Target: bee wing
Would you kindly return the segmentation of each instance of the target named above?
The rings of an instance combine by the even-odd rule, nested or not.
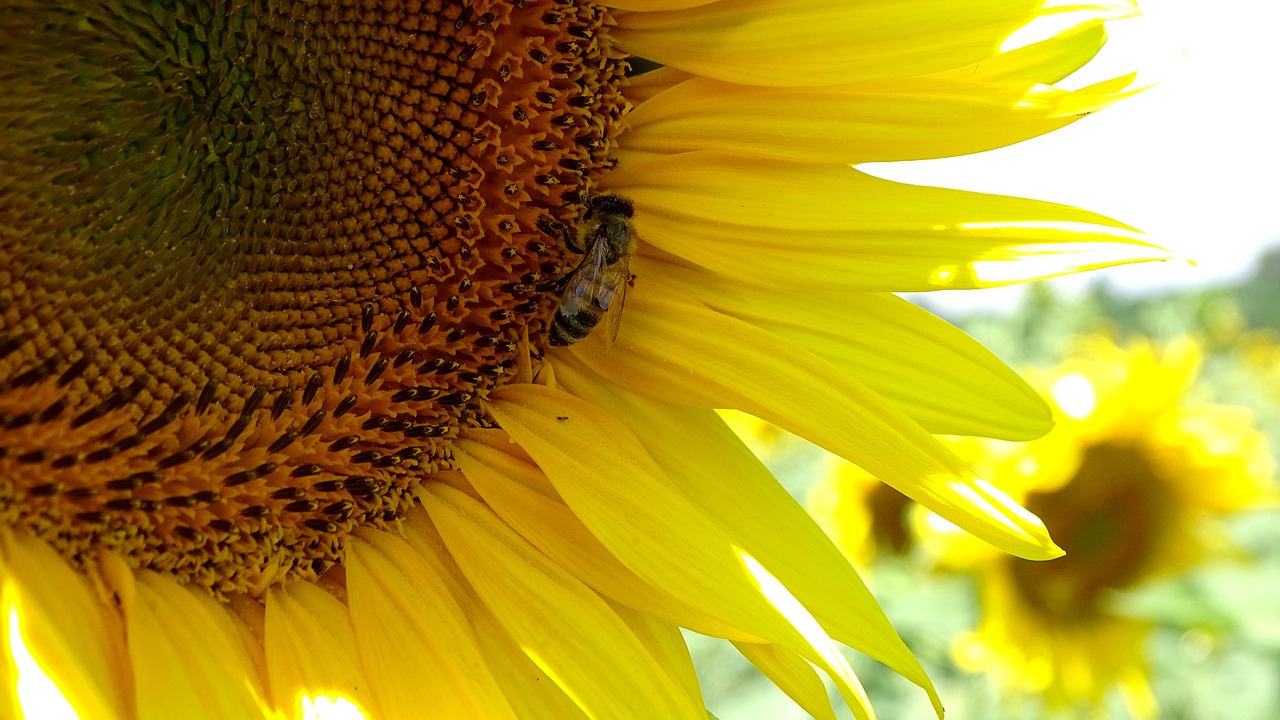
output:
[[[615,271],[621,279],[617,292],[616,300],[608,308],[608,330],[606,346],[611,345],[618,335],[628,288],[631,283],[631,275],[629,269],[629,258],[624,256],[615,266]]]
[[[614,292],[607,285],[608,267],[606,251],[603,242],[592,242],[587,253],[577,268],[571,273],[567,282],[565,294],[566,298],[571,296],[579,303],[593,303],[603,310],[609,309]]]

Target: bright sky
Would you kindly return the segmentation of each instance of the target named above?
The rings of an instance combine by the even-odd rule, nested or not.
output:
[[[1266,247],[1280,247],[1280,46],[1280,0],[1139,0],[1144,16],[1110,24],[1110,39],[1100,56],[1067,84],[1076,86],[1134,71],[1161,82],[1145,93],[1046,136],[989,153],[952,159],[862,166],[874,174],[897,180],[1058,201],[1109,215],[1147,232],[1151,240],[1197,261],[1195,267],[1178,262],[1129,266],[1053,281],[1074,289],[1104,277],[1118,291],[1148,292],[1164,288],[1214,284],[1247,277],[1258,254]],[[1018,290],[932,293],[927,302],[957,310],[974,306],[993,307],[1015,300]]]

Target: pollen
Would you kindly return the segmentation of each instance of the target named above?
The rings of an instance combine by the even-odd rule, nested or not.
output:
[[[627,106],[620,94],[626,59],[608,43],[608,13],[587,3],[525,2],[65,2],[22,0],[6,8],[0,55],[0,248],[0,520],[42,538],[87,571],[106,551],[220,594],[261,591],[285,579],[313,578],[342,561],[345,538],[357,527],[394,525],[429,472],[451,468],[450,442],[462,427],[491,425],[480,404],[528,355],[539,358],[556,299],[538,288],[567,269],[563,241],[539,229],[547,217],[571,225],[594,177],[611,164],[608,153]]]

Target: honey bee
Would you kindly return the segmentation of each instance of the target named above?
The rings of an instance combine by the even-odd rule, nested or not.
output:
[[[570,248],[581,253],[585,247],[585,256],[577,267],[557,283],[560,289],[560,302],[550,327],[550,345],[567,346],[585,338],[607,313],[609,317],[609,343],[616,339],[627,289],[634,279],[629,270],[629,261],[636,245],[634,230],[630,221],[634,211],[631,201],[612,193],[587,197],[581,247],[576,245],[568,232],[564,239]]]

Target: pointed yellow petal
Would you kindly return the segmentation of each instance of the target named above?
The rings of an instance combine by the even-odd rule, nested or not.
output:
[[[874,393],[827,362],[752,325],[718,313],[673,290],[650,292],[637,280],[620,334],[607,354],[598,333],[573,346],[570,350],[605,378],[636,393],[671,403],[743,410],[801,436],[853,462],[959,526],[1010,553],[1031,559],[1045,559],[1062,555],[1039,520],[988,483],[973,477],[972,471],[918,425]],[[512,432],[556,482],[557,477],[521,437]]]
[[[938,71],[973,62],[996,53],[1002,40],[1033,17],[1036,0],[990,0],[986,2],[958,2],[954,0],[877,0],[873,2],[831,2],[827,0],[738,0],[714,3],[685,11],[629,13],[618,17],[619,25],[611,33],[627,53],[706,76],[743,84],[773,86],[814,86],[842,84],[870,78],[898,77]]]
[[[455,489],[431,483],[422,495],[425,507],[466,578],[505,629],[541,669],[551,677],[592,718],[700,718],[702,713],[661,669],[627,627],[598,595],[524,541],[483,505]]]
[[[817,720],[836,720],[825,685],[815,671],[803,658],[773,645],[743,643],[734,643],[735,647],[758,669],[768,677],[803,709]]]
[[[866,704],[855,676],[818,622],[756,559],[733,542],[720,527],[676,489],[626,426],[588,402],[546,386],[507,385],[491,393],[490,412],[542,467],[570,507],[611,552],[642,577],[712,614],[794,651],[828,671],[850,704]],[[662,542],[645,542],[648,537],[660,537]]]
[[[1053,426],[1051,409],[1035,390],[978,342],[941,319],[890,293],[829,292],[795,293],[734,283],[693,268],[641,257],[631,267],[646,283],[670,287],[697,299],[711,308],[748,322],[820,356],[884,397],[933,434],[980,435],[1009,440],[1026,440],[1042,436]]]
[[[1062,32],[1048,39],[1006,51],[973,64],[934,74],[930,77],[983,82],[1020,81],[1050,84],[1059,82],[1086,64],[1100,51],[1106,40],[1106,28],[1101,22],[1094,20]]]
[[[1038,201],[894,183],[838,165],[823,166],[737,158],[723,154],[696,152],[623,165],[609,176],[609,188],[635,200],[636,228],[646,243],[727,277],[760,285],[812,289],[919,291],[1000,286],[1117,264],[1170,258],[1169,252],[1141,241],[1137,232],[1112,219],[1070,207]]]
[[[678,478],[681,491],[714,518],[743,548],[768,568],[814,614],[831,636],[883,662],[927,691],[940,712],[940,701],[927,675],[897,634],[859,577],[821,529],[736,437],[713,410],[660,404],[596,381],[574,360],[557,362],[564,389],[626,420],[669,477]]]
[[[804,89],[764,88],[700,78],[690,79],[643,102],[628,116],[629,130],[619,138],[622,149],[658,153],[674,153],[707,150],[778,160],[814,163],[896,161],[949,157],[1004,147],[1059,128],[1131,94],[1130,77],[1073,91],[1030,82],[978,82],[968,79],[920,77],[870,82],[836,88]]]
[[[366,717],[373,717],[373,703],[368,683],[357,657],[356,647],[346,606],[331,595],[312,584],[303,582],[272,590],[266,600],[264,641],[269,683],[274,707],[289,716],[301,720],[305,702],[322,697],[334,702],[345,701],[364,713]]]
[[[517,717],[523,720],[588,720],[581,708],[559,688],[554,681],[533,663],[485,606],[483,601],[465,579],[424,509],[418,507],[411,511],[404,521],[406,540],[433,569],[444,582],[450,594],[458,600],[469,620],[482,653],[495,677],[503,689]]]
[[[464,720],[472,718],[515,718],[501,690],[490,673],[464,613],[431,566],[404,541],[383,531],[361,530],[347,548],[347,576],[348,604],[357,650],[377,706],[377,718],[420,718],[427,701],[434,717]]]
[[[752,641],[754,637],[711,616],[689,607],[677,598],[648,584],[614,557],[559,498],[537,492],[535,483],[549,482],[535,464],[521,462],[489,446],[463,438],[454,443],[455,456],[459,467],[496,513],[547,556],[569,570],[572,575],[611,599],[666,618],[671,622],[704,634]]]
[[[704,701],[695,668],[688,647],[678,626],[668,623],[648,613],[615,603],[610,603],[611,607],[628,626],[662,668],[676,680],[695,704],[702,705]]]
[[[238,622],[225,608],[208,595],[182,586],[167,576],[148,571],[138,571],[132,587],[121,595],[136,689],[138,720],[258,718],[268,714],[257,671],[247,651]]]
[[[0,621],[9,625],[11,611],[16,611],[21,641],[32,657],[57,685],[59,690],[82,717],[122,717],[129,712],[131,701],[128,691],[131,681],[122,630],[114,616],[104,611],[87,582],[43,541],[16,537],[5,531],[0,534],[0,578],[4,578],[5,612]],[[15,642],[10,634],[6,647]]]

